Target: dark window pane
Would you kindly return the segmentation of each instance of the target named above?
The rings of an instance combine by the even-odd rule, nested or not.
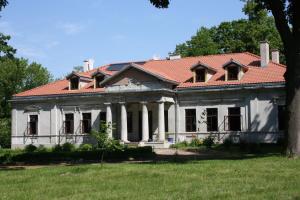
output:
[[[286,110],[286,106],[280,105],[278,105],[278,130],[283,131],[285,130],[285,118]]]
[[[106,112],[100,112],[100,123],[106,123]]]
[[[66,134],[70,134],[74,133],[74,115],[72,114],[65,114],[65,132]]]
[[[216,108],[208,108],[206,109],[207,115],[207,131],[218,131],[218,109]]]
[[[238,80],[238,76],[239,68],[237,67],[228,67],[227,70],[228,76],[228,80]]]
[[[38,115],[30,115],[29,118],[29,128],[28,126],[29,130],[29,134],[32,135],[36,135],[38,131]]]
[[[104,76],[98,76],[94,79],[96,79],[96,88],[100,88],[100,83],[104,80]]]
[[[70,81],[70,86],[71,88],[69,89],[74,90],[79,89],[79,78],[77,77],[73,78],[71,78]]]
[[[82,116],[82,133],[90,133],[91,129],[91,113],[83,113]]]
[[[240,107],[234,107],[232,108],[228,108],[228,130],[231,131],[241,131],[241,120]]]
[[[196,109],[186,109],[185,112],[186,128],[186,132],[195,132],[196,130]]]
[[[205,74],[205,69],[200,69],[196,70],[196,82],[205,82],[205,76],[206,72]]]

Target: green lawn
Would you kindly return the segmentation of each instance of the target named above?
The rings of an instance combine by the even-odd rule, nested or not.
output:
[[[210,160],[192,161],[185,163],[163,163],[141,164],[133,163],[111,164],[104,164],[103,168],[97,164],[91,164],[71,166],[51,166],[34,169],[6,170],[0,170],[0,199],[87,199],[204,199],[295,199],[300,198],[300,159],[290,160],[284,157],[276,156],[257,158],[238,160]]]

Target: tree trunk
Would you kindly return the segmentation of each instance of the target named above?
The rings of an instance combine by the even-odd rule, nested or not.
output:
[[[285,78],[286,80],[286,103],[288,111],[287,116],[287,154],[290,156],[300,156],[300,45],[295,42],[286,54],[287,62],[287,70]]]

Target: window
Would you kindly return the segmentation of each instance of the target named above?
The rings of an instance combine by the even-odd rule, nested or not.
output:
[[[207,117],[207,130],[208,132],[213,131],[218,131],[218,109],[216,108],[208,108],[206,109]]]
[[[165,132],[168,132],[169,131],[168,122],[168,110],[166,110],[164,111],[164,115],[165,119],[164,117],[165,123]]]
[[[280,105],[278,105],[278,130],[283,131],[285,130],[285,120],[286,106]]]
[[[73,77],[75,78],[71,78],[70,81],[70,88],[71,90],[75,90],[79,89],[79,78],[77,77]]]
[[[100,112],[100,125],[102,123],[106,123],[106,112]]]
[[[228,75],[227,80],[238,80],[238,78],[239,68],[237,67],[228,67],[227,70],[227,77]]]
[[[206,72],[206,70],[204,69],[198,69],[195,71],[196,75],[196,82],[205,82]]]
[[[100,83],[104,80],[104,76],[96,76],[95,79],[95,84],[96,88],[100,88]]]
[[[70,114],[65,114],[65,120],[64,124],[65,128],[65,134],[73,134],[74,132],[74,116],[71,112]]]
[[[38,115],[30,115],[29,118],[29,128],[28,126],[29,130],[29,134],[32,135],[37,135],[38,131]]]
[[[82,116],[82,125],[81,123],[82,127],[82,133],[90,133],[91,129],[91,113],[83,113]]]
[[[233,108],[228,108],[228,130],[231,131],[241,131],[241,118],[240,107],[231,107]]]
[[[127,112],[127,127],[128,133],[132,133],[133,131],[133,113],[131,112]]]
[[[196,109],[186,109],[185,112],[186,129],[186,132],[195,132],[196,130]]]

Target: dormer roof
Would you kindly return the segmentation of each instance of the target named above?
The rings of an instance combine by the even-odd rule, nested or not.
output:
[[[202,67],[208,69],[208,70],[213,72],[216,73],[217,71],[217,70],[200,61],[196,62],[198,63],[192,65],[190,68],[191,72],[192,71],[200,67]]]

